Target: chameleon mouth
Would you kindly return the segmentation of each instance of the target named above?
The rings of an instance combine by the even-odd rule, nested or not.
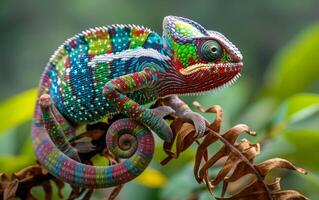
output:
[[[198,95],[209,94],[220,89],[222,89],[226,88],[230,86],[236,82],[237,80],[241,75],[242,74],[238,73],[236,75],[229,80],[213,88],[209,88],[203,89],[199,91],[192,92],[190,93],[191,92],[180,93],[177,95],[182,95],[187,96],[191,95],[196,96]]]
[[[180,72],[181,73],[184,75],[189,75],[194,73],[200,70],[203,70],[213,72],[217,74],[220,73],[229,73],[229,72],[233,73],[240,72],[243,66],[243,63],[241,62],[237,62],[239,63],[212,63],[214,64],[206,63],[200,63],[192,65],[184,69],[181,69]]]

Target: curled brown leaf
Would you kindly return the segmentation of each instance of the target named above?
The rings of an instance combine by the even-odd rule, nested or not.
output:
[[[9,181],[4,182],[3,186],[2,187],[4,188],[3,195],[3,199],[6,200],[14,200],[16,196],[17,188],[18,190],[19,181],[17,179],[13,179],[15,180]]]

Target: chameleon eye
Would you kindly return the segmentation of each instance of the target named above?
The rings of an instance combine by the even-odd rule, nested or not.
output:
[[[209,62],[212,62],[217,60],[221,57],[222,53],[223,52],[221,47],[219,43],[213,40],[209,40],[204,42],[203,42],[200,47],[200,51],[203,58],[204,59]]]

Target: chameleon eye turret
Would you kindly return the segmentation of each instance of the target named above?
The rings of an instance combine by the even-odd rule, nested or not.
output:
[[[223,51],[223,50],[219,44],[219,43],[213,40],[209,40],[202,42],[202,43],[199,48],[199,53],[202,58],[208,62],[212,62],[216,61],[221,58]]]
[[[125,183],[133,179],[143,172],[152,159],[154,148],[154,140],[151,130],[163,140],[168,141],[172,140],[172,132],[164,117],[169,114],[174,113],[178,116],[190,119],[194,124],[198,135],[202,136],[206,129],[205,119],[200,115],[194,112],[181,100],[176,95],[181,94],[196,93],[213,90],[223,85],[231,83],[237,78],[242,67],[242,57],[238,49],[224,36],[217,32],[207,30],[199,24],[189,19],[172,16],[166,16],[163,22],[163,37],[145,27],[127,24],[120,24],[94,28],[84,31],[65,41],[55,52],[50,59],[44,71],[40,82],[38,98],[35,108],[32,129],[32,140],[36,155],[40,163],[54,176],[77,187],[96,188],[110,187]],[[97,122],[120,113],[119,119],[108,126],[106,137],[106,148],[112,153],[125,160],[118,164],[110,166],[95,166],[82,163],[78,153],[82,149],[77,149],[70,143],[76,139],[77,127]],[[150,109],[143,105],[155,101],[160,98],[164,98],[165,105]],[[89,152],[94,149],[91,143],[84,152]]]

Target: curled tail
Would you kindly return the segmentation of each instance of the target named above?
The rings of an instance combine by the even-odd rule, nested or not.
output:
[[[137,177],[148,165],[152,158],[154,150],[154,139],[150,130],[136,121],[128,118],[118,120],[112,124],[108,130],[106,138],[106,143],[109,150],[116,155],[123,158],[128,158],[124,162],[110,166],[92,166],[81,163],[72,159],[59,150],[51,140],[43,125],[40,121],[35,121],[32,128],[33,145],[38,159],[41,164],[48,169],[49,172],[56,177],[66,182],[79,187],[96,188],[100,188],[109,187],[125,183]]]

